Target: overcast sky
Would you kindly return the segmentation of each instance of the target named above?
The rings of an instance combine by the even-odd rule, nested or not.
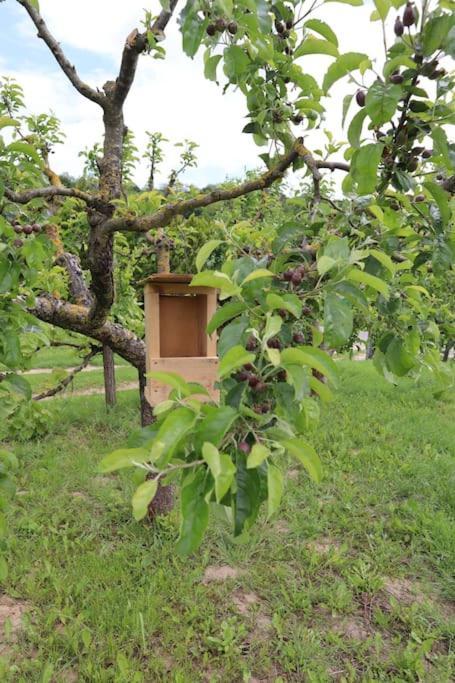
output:
[[[191,60],[181,51],[181,36],[174,21],[168,27],[165,45],[168,57],[163,61],[143,56],[140,61],[136,80],[125,108],[126,124],[134,131],[138,146],[144,145],[145,132],[158,130],[174,142],[189,138],[201,145],[198,151],[199,165],[186,173],[185,181],[201,185],[221,181],[228,177],[241,175],[245,169],[259,167],[262,163],[258,156],[264,150],[255,146],[250,136],[240,133],[245,123],[246,108],[242,94],[228,91],[224,96],[217,84],[204,80],[201,56]],[[42,41],[37,39],[33,25],[22,7],[14,0],[6,0],[0,7],[0,76],[13,76],[24,86],[28,108],[35,113],[52,111],[60,118],[67,142],[58,148],[51,162],[57,172],[80,173],[82,164],[78,151],[102,139],[101,113],[99,107],[81,97],[68,83]],[[41,11],[51,30],[77,68],[82,78],[92,85],[101,87],[104,82],[115,77],[124,40],[134,27],[139,27],[145,8],[158,11],[159,0],[40,0]],[[339,36],[340,52],[359,51],[382,59],[383,51],[380,24],[368,22],[374,4],[368,0],[364,8],[329,2],[314,15],[328,22]],[[341,98],[356,88],[345,80],[334,87],[330,100],[325,100],[328,111],[325,126],[341,138]],[[320,81],[332,59],[322,55],[302,58],[301,65]],[[175,163],[178,152],[170,147],[159,181],[164,180]],[[305,141],[313,149],[322,143],[321,133],[311,131]],[[136,181],[145,184],[146,170],[143,164],[138,169]],[[389,30],[393,25],[395,13],[389,17]]]

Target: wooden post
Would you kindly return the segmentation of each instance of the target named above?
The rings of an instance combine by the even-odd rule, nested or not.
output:
[[[104,377],[105,399],[107,408],[113,407],[116,403],[116,387],[115,374],[114,355],[111,347],[103,344],[103,359]]]

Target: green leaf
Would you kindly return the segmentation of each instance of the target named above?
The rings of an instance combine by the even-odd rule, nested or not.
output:
[[[281,442],[281,443],[288,453],[299,460],[305,468],[312,479],[318,484],[322,478],[322,466],[319,458],[313,446],[301,438],[289,439]]]
[[[324,337],[325,341],[330,347],[337,348],[344,345],[349,339],[352,333],[353,327],[353,313],[351,305],[347,300],[334,293],[328,293],[325,298],[324,309]]]
[[[367,285],[369,287],[371,287],[382,294],[384,297],[388,298],[389,294],[389,288],[388,284],[379,278],[356,268],[352,268],[347,274],[347,278],[352,281]]]
[[[263,339],[264,343],[265,343],[280,332],[283,322],[282,318],[280,316],[272,315],[269,313],[267,313],[266,318],[266,322],[264,331],[263,335]]]
[[[192,279],[190,286],[203,286],[216,288],[228,296],[231,296],[240,293],[240,288],[232,282],[232,281],[226,274],[219,271],[204,271],[195,275]]]
[[[259,509],[261,500],[260,493],[260,477],[257,469],[247,469],[245,455],[239,452],[237,455],[237,461],[236,482],[237,488],[235,496],[234,531],[234,535],[237,536],[243,532],[245,528],[249,528],[254,522],[257,516]]]
[[[386,62],[383,68],[383,73],[385,78],[388,78],[394,70],[401,66],[405,66],[411,69],[415,69],[416,65],[409,55],[400,54]]]
[[[294,317],[299,318],[301,315],[303,304],[297,296],[292,294],[286,294],[284,297],[274,293],[269,293],[266,298],[266,304],[270,311],[282,309],[291,313]]]
[[[225,304],[218,309],[213,316],[207,326],[207,332],[210,336],[217,328],[246,310],[247,308],[247,304],[240,301],[234,301]]]
[[[222,58],[222,55],[216,55],[210,56],[210,52],[208,50],[204,56],[204,75],[208,80],[216,82],[217,78],[216,75],[217,67],[219,63]]]
[[[308,346],[299,346],[301,347],[284,349],[281,353],[281,361],[284,366],[291,365],[302,365],[311,367],[327,377],[335,383],[337,378],[338,372],[337,366],[331,357],[323,351],[314,347]]]
[[[158,463],[161,468],[167,465],[185,435],[192,429],[196,419],[196,416],[193,411],[185,407],[180,407],[169,414],[161,425],[158,431],[155,442],[160,444],[161,450],[160,457]]]
[[[8,575],[8,565],[3,555],[0,555],[0,583],[2,583],[7,579]]]
[[[146,375],[147,378],[153,379],[163,384],[168,385],[175,389],[184,396],[190,395],[190,389],[188,383],[179,375],[177,373],[160,371],[149,371]]]
[[[448,139],[445,130],[438,126],[432,127],[431,136],[434,142],[434,151],[436,155],[442,156],[446,165],[448,169],[452,169],[452,164],[450,156]]]
[[[357,184],[358,191],[360,195],[370,194],[375,191],[378,180],[377,175],[378,166],[381,158],[384,145],[381,143],[374,143],[363,146],[354,153],[351,164],[351,174],[354,180]]]
[[[395,275],[395,267],[393,262],[391,258],[384,252],[374,249],[368,249],[368,253],[376,259],[380,263],[389,271],[391,275]]]
[[[138,521],[144,518],[147,513],[149,505],[155,496],[158,488],[158,481],[155,479],[150,479],[141,484],[136,490],[132,498],[133,515],[137,522]]]
[[[236,470],[236,468],[229,455],[225,453],[220,453],[213,444],[207,442],[203,444],[202,455],[208,465],[215,482],[215,496],[218,503],[223,499],[231,487]]]
[[[415,355],[410,353],[405,347],[403,341],[395,337],[388,345],[385,355],[387,366],[392,373],[399,377],[406,375],[415,365],[416,361]]]
[[[386,18],[391,7],[391,4],[389,0],[374,0],[374,3],[379,16],[383,22]]]
[[[0,116],[0,129],[4,128],[9,126],[16,127],[20,126],[20,122],[11,118],[7,116]]]
[[[143,463],[151,460],[151,451],[144,448],[130,448],[128,449],[120,449],[113,452],[104,457],[101,461],[98,468],[101,473],[106,473],[118,470],[127,467],[131,467],[136,462]]]
[[[332,85],[337,81],[347,75],[352,71],[358,69],[363,62],[369,62],[368,56],[362,53],[353,52],[349,52],[339,56],[336,60],[328,69],[324,77],[323,84],[324,93],[327,94]]]
[[[334,290],[338,293],[343,296],[347,299],[355,306],[365,313],[367,313],[369,306],[368,301],[363,291],[358,287],[350,282],[346,281],[342,281],[335,284]]]
[[[27,143],[19,141],[16,141],[9,144],[6,149],[7,152],[13,152],[30,157],[36,164],[40,166],[42,165],[42,161],[38,153],[35,148],[31,145]]]
[[[351,121],[348,130],[347,137],[348,135],[348,140],[351,146],[356,148],[360,146],[360,140],[364,121],[367,115],[365,108],[361,108],[355,115]]]
[[[219,374],[220,378],[223,378],[230,374],[235,370],[248,363],[252,363],[255,359],[255,354],[248,352],[242,345],[236,345],[227,351],[227,352],[220,361],[219,370]]]
[[[305,27],[318,33],[336,46],[338,47],[338,39],[336,35],[329,25],[323,21],[316,19],[311,19],[304,23]]]
[[[374,126],[378,126],[390,121],[395,112],[403,92],[400,86],[376,80],[367,92],[365,104],[365,109]]]
[[[278,509],[280,505],[284,489],[283,476],[281,470],[269,462],[267,470],[268,505],[268,511],[267,518],[269,519]]]
[[[262,463],[265,460],[271,455],[270,450],[264,445],[259,443],[255,443],[252,448],[250,453],[247,458],[246,463],[247,469],[251,469],[259,467]]]
[[[8,383],[12,386],[14,391],[20,394],[28,400],[30,400],[32,396],[32,390],[30,384],[25,377],[17,374],[12,373],[8,374],[4,377],[4,381]]]
[[[423,182],[423,185],[430,193],[433,197],[438,207],[440,213],[441,219],[443,226],[447,226],[450,220],[451,216],[451,210],[449,202],[448,194],[441,186],[436,183],[431,181]]]
[[[320,39],[309,36],[303,40],[303,42],[297,48],[294,53],[294,58],[296,59],[305,55],[316,54],[322,54],[337,57],[338,55],[338,51],[337,47],[334,43],[327,40]]]
[[[197,9],[190,6],[190,10],[186,15],[181,29],[183,50],[189,57],[193,58],[198,50],[205,32],[208,21],[201,21],[197,13]]]
[[[242,282],[242,286],[251,281],[261,278],[268,278],[275,277],[274,273],[267,269],[261,268],[263,269],[258,269],[251,272]]]
[[[176,547],[178,554],[182,556],[186,556],[192,553],[199,547],[208,524],[209,516],[209,506],[205,499],[205,486],[206,474],[205,470],[201,467],[195,473],[188,476],[184,482],[181,494],[181,522],[179,538]]]
[[[195,261],[198,272],[200,271],[210,256],[213,252],[219,245],[224,242],[221,240],[210,240],[202,246],[197,255]]]
[[[309,385],[312,390],[317,393],[322,401],[327,403],[333,400],[333,394],[327,385],[312,375],[309,379]]]
[[[250,64],[250,60],[244,49],[237,45],[232,45],[224,50],[224,73],[231,81],[236,82],[244,73]]]
[[[194,438],[194,442],[196,450],[201,450],[204,442],[209,442],[216,446],[220,445],[225,435],[239,415],[231,406],[204,406],[205,417],[199,421],[196,427]]]
[[[425,23],[423,34],[423,49],[424,55],[429,56],[444,46],[447,37],[454,23],[454,17],[448,14],[445,14],[440,16],[434,17]]]

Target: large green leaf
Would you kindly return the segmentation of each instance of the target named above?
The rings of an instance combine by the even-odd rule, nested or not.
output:
[[[247,309],[247,304],[241,301],[234,301],[225,304],[218,309],[213,316],[207,326],[207,333],[211,334],[220,326],[243,312]]]
[[[159,443],[161,447],[161,454],[158,463],[161,467],[165,466],[172,458],[176,449],[185,435],[191,430],[196,420],[196,416],[193,411],[185,407],[180,407],[169,414],[159,428],[156,438],[156,443]]]
[[[42,165],[42,161],[38,153],[35,148],[31,145],[25,142],[19,141],[14,141],[7,146],[6,151],[16,153],[30,157],[36,164],[40,166]]]
[[[269,462],[267,470],[268,503],[268,512],[267,517],[270,518],[278,509],[280,505],[284,489],[283,476],[281,470],[276,466],[270,463]]]
[[[290,455],[297,458],[305,468],[310,476],[315,482],[319,483],[322,478],[322,466],[319,458],[313,446],[301,438],[297,438],[281,441],[281,443]]]
[[[423,53],[428,56],[443,47],[450,30],[454,26],[455,18],[453,15],[445,14],[444,15],[432,17],[425,24],[423,35]]]
[[[369,287],[371,287],[382,294],[388,299],[389,293],[389,285],[384,281],[379,278],[357,268],[352,268],[347,274],[347,278],[352,281],[367,285]]]
[[[205,499],[205,487],[206,473],[202,466],[194,474],[190,474],[184,482],[181,492],[181,522],[179,538],[176,547],[178,554],[185,556],[193,552],[199,547],[208,524],[209,516],[209,506]]]
[[[399,377],[406,375],[415,365],[416,361],[415,355],[409,352],[401,339],[394,337],[387,347],[385,355],[387,366],[392,373]]]
[[[251,271],[245,278],[242,283],[242,286],[246,284],[251,281],[262,278],[271,278],[276,276],[270,270],[263,268],[262,268]]]
[[[201,21],[196,8],[192,8],[189,4],[190,8],[186,15],[182,25],[182,40],[183,50],[189,57],[193,58],[197,51],[202,41],[208,21]]]
[[[271,454],[269,449],[264,445],[256,442],[253,446],[249,455],[247,459],[247,468],[252,469],[257,467],[261,465],[263,461],[267,459]]]
[[[150,461],[151,455],[149,449],[141,448],[130,448],[126,449],[119,449],[109,454],[102,459],[99,465],[99,471],[105,473],[115,471],[127,467],[131,467],[135,462],[142,463]]]
[[[390,83],[386,83],[377,79],[369,89],[366,96],[365,109],[374,126],[379,126],[390,121],[395,113],[399,101],[402,96],[402,87]]]
[[[197,270],[200,271],[205,264],[208,259],[213,252],[223,241],[218,239],[214,240],[211,240],[204,244],[198,252],[195,261]]]
[[[362,132],[363,124],[367,114],[365,108],[361,108],[355,115],[351,121],[348,130],[348,140],[351,146],[356,148],[360,146],[360,141]]]
[[[335,383],[338,373],[337,366],[331,357],[323,351],[314,347],[306,346],[299,346],[301,347],[284,349],[281,353],[281,358],[283,366],[292,365],[302,365],[310,367],[316,370],[330,379]]]
[[[236,345],[227,351],[220,361],[219,370],[219,374],[220,378],[223,378],[230,374],[235,370],[248,363],[252,363],[255,359],[255,354],[248,352],[242,345]]]
[[[208,442],[216,446],[220,445],[225,435],[232,425],[238,416],[237,411],[230,406],[204,406],[205,416],[197,423],[194,439],[195,447],[197,451],[201,450],[204,443]]]
[[[234,535],[237,536],[241,534],[245,528],[249,528],[254,522],[257,516],[261,502],[260,477],[257,469],[247,469],[246,464],[246,458],[244,454],[239,452],[237,455],[237,461],[236,482],[237,488],[235,496]]]
[[[138,521],[144,518],[147,513],[148,507],[152,501],[156,494],[158,486],[158,481],[155,479],[151,479],[142,483],[136,490],[132,498],[133,516]]]
[[[203,286],[217,288],[226,295],[231,296],[239,293],[240,289],[229,277],[228,275],[218,271],[204,271],[195,275],[192,279],[190,286]]]
[[[303,305],[299,298],[293,294],[285,294],[283,297],[275,293],[269,293],[266,298],[266,303],[269,310],[285,310],[291,313],[294,317],[299,318],[301,314]]]
[[[0,116],[0,129],[11,126],[12,127],[18,127],[20,124],[20,122],[7,116]]]
[[[175,389],[184,396],[189,395],[190,393],[190,388],[187,382],[179,375],[177,373],[160,371],[149,371],[146,375],[148,378],[153,379],[163,384],[168,385]]]
[[[335,82],[344,77],[354,70],[358,69],[363,62],[369,62],[369,58],[366,54],[354,52],[349,52],[339,56],[336,60],[328,69],[324,77],[323,84],[324,93],[326,94],[330,88]]]
[[[236,470],[236,468],[230,456],[225,453],[220,453],[213,444],[207,442],[203,444],[202,455],[208,465],[215,482],[215,490],[216,500],[219,504],[231,487]]]
[[[231,80],[235,82],[242,76],[250,64],[250,60],[246,51],[238,45],[232,45],[224,50],[224,71],[226,76]]]
[[[357,188],[360,195],[371,194],[376,188],[378,180],[378,166],[381,158],[384,145],[381,143],[373,143],[363,146],[354,153],[351,164],[351,174],[354,180],[357,184]]]
[[[320,39],[309,36],[303,40],[303,41],[296,49],[294,53],[294,58],[298,58],[305,55],[318,54],[322,54],[336,57],[338,55],[338,51],[337,47],[334,43],[327,40]]]
[[[333,348],[337,348],[345,344],[349,339],[352,333],[353,327],[353,312],[350,302],[333,292],[326,294],[324,305],[324,337],[326,344]]]
[[[336,46],[338,46],[338,39],[336,35],[329,25],[323,21],[316,19],[310,19],[303,25],[308,29],[315,31],[321,35]]]
[[[428,181],[423,184],[433,197],[438,207],[440,213],[441,219],[443,226],[446,226],[450,220],[452,214],[449,202],[449,195],[441,186],[436,183],[431,181]]]

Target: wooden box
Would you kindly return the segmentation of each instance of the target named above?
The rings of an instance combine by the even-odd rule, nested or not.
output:
[[[209,287],[189,287],[193,275],[181,275],[162,273],[149,277],[145,282],[145,320],[146,366],[147,372],[154,370],[177,373],[188,381],[198,382],[208,390],[211,397],[218,401],[219,393],[214,387],[217,375],[218,363],[216,346],[217,342],[216,334],[208,335],[205,328],[216,310],[217,300],[217,290]],[[168,398],[170,390],[169,386],[147,378],[146,398],[152,406]]]

